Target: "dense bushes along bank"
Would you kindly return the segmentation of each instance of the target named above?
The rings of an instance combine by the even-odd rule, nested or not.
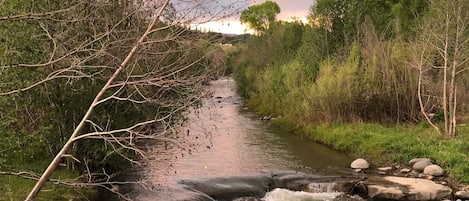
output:
[[[469,1],[362,1],[318,0],[311,10],[309,25],[298,22],[270,22],[268,29],[251,38],[245,43],[240,43],[227,59],[227,64],[233,67],[241,94],[249,98],[249,105],[262,113],[282,117],[281,121],[302,130],[313,139],[358,156],[370,156],[377,164],[395,162],[400,163],[414,157],[432,157],[448,170],[450,176],[469,183],[469,176],[464,173],[469,171],[469,148],[467,128],[463,126],[469,113],[469,86],[464,83],[469,83],[469,62],[465,62],[469,56],[469,30],[465,29],[469,23],[469,15],[463,11],[469,5]]]

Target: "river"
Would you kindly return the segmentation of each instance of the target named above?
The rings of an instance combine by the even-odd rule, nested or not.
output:
[[[290,170],[318,175],[345,175],[351,171],[347,169],[352,159],[344,154],[333,150],[325,146],[303,138],[299,135],[272,126],[269,121],[261,120],[257,114],[251,111],[244,105],[244,101],[236,92],[235,81],[231,78],[223,78],[210,82],[206,90],[211,95],[202,100],[202,107],[187,112],[188,118],[180,128],[175,128],[179,133],[178,137],[174,143],[161,143],[150,147],[150,163],[139,173],[144,180],[150,181],[151,185],[147,190],[141,190],[133,195],[136,200],[184,200],[184,191],[179,188],[178,181],[191,179],[214,178],[226,178],[247,175],[251,175],[266,172]],[[276,200],[267,197],[278,196],[278,190],[267,195],[265,200]],[[286,192],[294,196],[294,192]],[[314,200],[328,200],[318,198]]]

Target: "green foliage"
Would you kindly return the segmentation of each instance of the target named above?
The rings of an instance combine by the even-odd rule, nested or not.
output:
[[[40,194],[36,200],[41,201],[52,201],[75,200],[86,200],[95,196],[97,196],[97,190],[95,189],[87,188],[77,189],[49,183],[44,187],[44,191]],[[29,192],[33,187],[35,185],[36,181],[16,176],[8,175],[0,175],[0,180],[2,181],[0,184],[0,201],[24,200]],[[54,173],[52,177],[56,179],[68,180],[73,181],[78,175],[69,171],[63,170],[59,170]]]
[[[148,22],[145,11],[136,8],[133,1],[53,1],[42,0],[33,2],[27,1],[6,1],[0,3],[0,89],[0,131],[2,135],[0,142],[0,170],[24,170],[41,172],[66,142],[99,91],[122,61],[145,29]],[[202,82],[215,76],[218,69],[223,63],[219,48],[209,40],[199,39],[205,35],[179,26],[168,27],[160,22],[156,31],[149,35],[149,42],[130,62],[129,67],[120,74],[114,83],[135,82],[147,78],[166,84],[148,86],[143,83],[137,90],[130,84],[126,84],[121,87],[110,87],[106,92],[105,97],[116,96],[135,99],[135,102],[113,99],[99,104],[94,111],[82,133],[126,128],[139,122],[157,119],[169,115],[173,115],[167,123],[175,123],[180,116],[175,110],[187,106],[197,98]],[[124,153],[128,158],[139,159],[134,152],[118,147],[113,146],[101,139],[89,139],[75,144],[69,154],[82,161],[80,164],[63,160],[70,167],[75,167],[77,171],[84,169],[85,162],[92,171],[97,173],[106,169],[108,173],[125,169],[129,163],[119,155]],[[115,137],[124,137],[129,133],[118,133]],[[12,20],[5,16],[22,16]],[[39,17],[31,17],[30,12],[37,13]],[[52,12],[43,16],[39,14],[45,12]],[[215,54],[207,55],[208,51]]]
[[[270,1],[269,0],[261,4],[248,7],[249,8],[245,10],[241,13],[240,20],[241,22],[246,24],[249,28],[253,29],[259,33],[263,33],[267,30],[269,29],[269,25],[273,22],[275,21],[276,15],[280,13],[280,8],[276,2]]]
[[[281,116],[281,121],[299,128],[304,128],[311,138],[357,156],[367,157],[380,164],[392,162],[403,163],[414,157],[430,157],[447,168],[452,177],[467,182],[468,158],[467,127],[457,131],[464,135],[453,139],[446,139],[436,134],[428,124],[423,121],[418,98],[419,76],[423,78],[421,86],[426,111],[436,113],[434,120],[441,118],[441,97],[443,72],[438,68],[444,61],[441,57],[444,47],[425,46],[425,42],[441,43],[434,41],[432,37],[440,37],[438,41],[445,41],[441,37],[445,31],[454,35],[455,29],[454,23],[456,18],[453,14],[449,15],[451,28],[447,29],[443,26],[447,15],[441,15],[446,8],[456,9],[454,2],[414,0],[410,1],[398,0],[377,1],[369,0],[318,0],[311,8],[309,27],[279,22],[273,23],[263,35],[253,37],[244,44],[240,45],[236,69],[239,90],[249,98],[248,103],[262,112]],[[460,70],[457,82],[457,114],[463,117],[458,122],[467,121],[469,95],[465,93],[468,89],[465,83],[468,79],[467,73]],[[457,45],[455,39],[450,39],[450,51]],[[461,35],[461,40],[466,40],[469,32],[465,30]],[[458,52],[463,59],[466,54],[465,48]],[[423,67],[424,71],[418,72],[419,61]],[[468,5],[462,3],[462,11]],[[388,128],[382,125],[393,126]],[[467,62],[460,65],[466,66]]]
[[[396,125],[392,127],[387,127],[377,124],[357,123],[355,124],[328,124],[312,125],[305,129],[306,134],[312,139],[324,143],[333,147],[338,150],[346,152],[356,157],[363,157],[376,163],[381,165],[390,163],[405,164],[412,158],[425,157],[431,158],[447,170],[450,176],[457,179],[462,182],[469,182],[469,175],[465,174],[469,167],[467,151],[469,148],[468,127],[461,128],[465,134],[455,139],[447,139],[434,133],[432,128],[426,128],[415,125]]]
[[[362,31],[360,27],[363,22],[370,21],[375,28],[378,35],[388,38],[392,38],[400,36],[407,38],[412,39],[412,34],[416,32],[412,28],[418,23],[417,18],[424,12],[428,5],[428,2],[424,0],[382,0],[378,1],[372,0],[318,0],[311,8],[309,19],[317,25],[328,31],[328,42],[330,49],[335,51],[345,44],[350,44],[358,39]]]

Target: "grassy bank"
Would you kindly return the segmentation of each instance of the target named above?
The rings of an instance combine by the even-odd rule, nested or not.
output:
[[[446,170],[448,176],[461,182],[465,183],[469,183],[469,126],[460,126],[458,131],[459,135],[455,138],[449,139],[437,134],[434,130],[424,124],[418,125],[409,124],[405,125],[395,125],[391,127],[386,127],[379,124],[359,123],[353,124],[329,124],[311,125],[298,130],[313,140],[323,143],[333,148],[347,153],[355,157],[361,157],[370,161],[375,167],[394,164],[406,164],[410,159],[418,157],[427,157],[432,159]],[[284,127],[289,127],[288,123],[279,120],[274,123]]]
[[[48,182],[39,195],[37,199],[39,201],[61,201],[65,200],[72,201],[84,200],[88,200],[93,197],[97,194],[97,190],[90,188],[78,188],[76,189],[61,185],[55,184]],[[14,175],[0,175],[0,201],[8,201],[25,200],[26,197],[37,181],[25,178]],[[52,177],[55,179],[70,179],[75,178],[78,176],[77,174],[67,170],[59,170],[54,173]]]

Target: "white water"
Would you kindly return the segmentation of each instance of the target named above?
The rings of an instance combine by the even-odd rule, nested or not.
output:
[[[344,193],[336,192],[332,192],[314,193],[295,191],[289,191],[291,190],[277,188],[267,193],[265,197],[261,199],[264,201],[331,201],[331,200]]]

